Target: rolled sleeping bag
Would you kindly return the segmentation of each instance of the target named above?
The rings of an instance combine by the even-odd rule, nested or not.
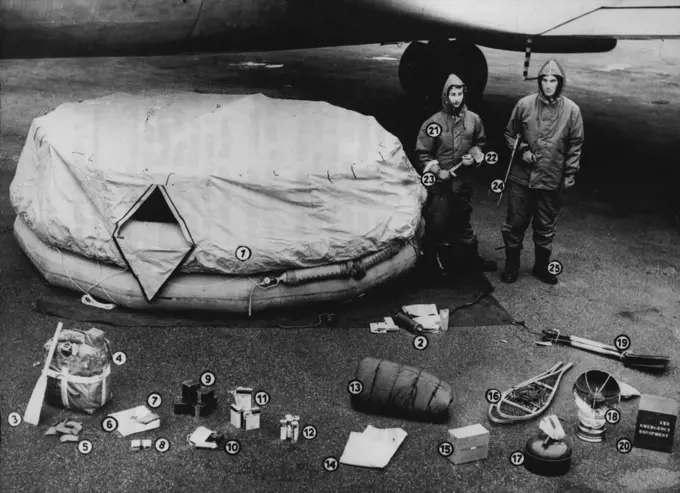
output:
[[[432,374],[417,368],[371,357],[365,357],[357,366],[355,379],[363,383],[362,393],[351,395],[351,402],[354,409],[363,412],[420,421],[439,423],[447,422],[449,415],[449,407],[453,399],[451,386]]]

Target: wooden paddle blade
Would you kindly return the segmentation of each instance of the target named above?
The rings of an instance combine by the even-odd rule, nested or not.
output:
[[[43,403],[47,385],[47,374],[41,374],[38,381],[35,386],[28,404],[25,410],[23,421],[29,424],[36,426],[39,424]]]
[[[57,345],[59,336],[64,325],[60,321],[51,342],[50,348],[41,374],[34,388],[30,399],[24,414],[23,420],[28,423],[37,426],[39,422],[45,395],[48,377],[47,373]]]

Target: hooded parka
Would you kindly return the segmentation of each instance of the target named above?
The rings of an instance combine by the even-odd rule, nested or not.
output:
[[[584,141],[584,127],[580,109],[572,100],[562,95],[566,82],[566,73],[557,61],[551,58],[540,69],[538,79],[539,91],[521,99],[514,108],[504,133],[508,145],[511,149],[518,133],[521,139],[509,179],[532,189],[549,190],[560,190],[566,176],[573,176],[579,171],[582,146]],[[558,80],[558,86],[554,96],[551,100],[542,92],[541,77],[553,74]],[[527,148],[535,155],[536,161],[533,165],[525,162],[520,158]]]
[[[450,74],[443,87],[441,96],[442,110],[433,115],[424,122],[420,129],[417,139],[415,152],[417,156],[417,162],[413,165],[422,176],[428,163],[433,160],[437,160],[442,170],[449,170],[462,161],[462,156],[470,152],[471,148],[477,145],[483,153],[486,142],[486,138],[481,118],[475,113],[467,109],[464,101],[459,110],[455,110],[449,100],[448,94],[452,86],[464,86],[463,81],[454,74]],[[457,177],[468,183],[473,181],[472,170],[473,166],[463,166],[456,170]]]
[[[445,270],[463,265],[472,268],[480,267],[488,271],[496,269],[495,263],[483,260],[478,253],[478,241],[471,224],[472,205],[471,205],[473,174],[474,166],[460,166],[456,171],[456,176],[445,180],[438,180],[428,188],[428,201],[424,210],[426,225],[425,250],[429,259],[438,259],[439,265]],[[454,109],[449,100],[449,93],[453,85],[465,87],[460,78],[452,74],[447,79],[443,87],[441,96],[442,110],[433,115],[423,123],[417,138],[415,151],[417,158],[413,164],[416,170],[422,175],[428,171],[449,170],[460,163],[464,155],[469,153],[477,156],[477,166],[481,164],[479,158],[486,144],[486,138],[481,118],[475,113],[467,109],[464,98],[459,110]],[[447,268],[442,265],[442,259],[445,264],[449,264]],[[480,152],[474,152],[475,145]]]

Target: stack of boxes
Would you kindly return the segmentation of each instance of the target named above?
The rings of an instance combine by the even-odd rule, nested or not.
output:
[[[214,390],[200,385],[198,381],[183,381],[182,388],[182,397],[176,399],[174,405],[174,413],[181,415],[191,415],[195,417],[206,417],[213,413],[217,407],[217,401]]]
[[[233,393],[236,402],[231,405],[231,424],[237,428],[247,430],[260,429],[260,424],[261,408],[253,406],[253,388],[238,387]]]

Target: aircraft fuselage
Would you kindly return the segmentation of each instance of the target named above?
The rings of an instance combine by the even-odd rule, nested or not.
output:
[[[441,38],[460,38],[476,44],[516,51],[524,51],[525,36],[493,29],[455,18],[457,13],[472,7],[451,0],[445,4],[445,15],[436,15],[410,0],[96,0],[0,0],[0,59],[98,56],[147,56],[191,53],[265,51],[408,41]],[[534,49],[561,52],[606,51],[613,48],[612,40],[587,39],[552,38],[541,48],[542,40],[534,41]]]

